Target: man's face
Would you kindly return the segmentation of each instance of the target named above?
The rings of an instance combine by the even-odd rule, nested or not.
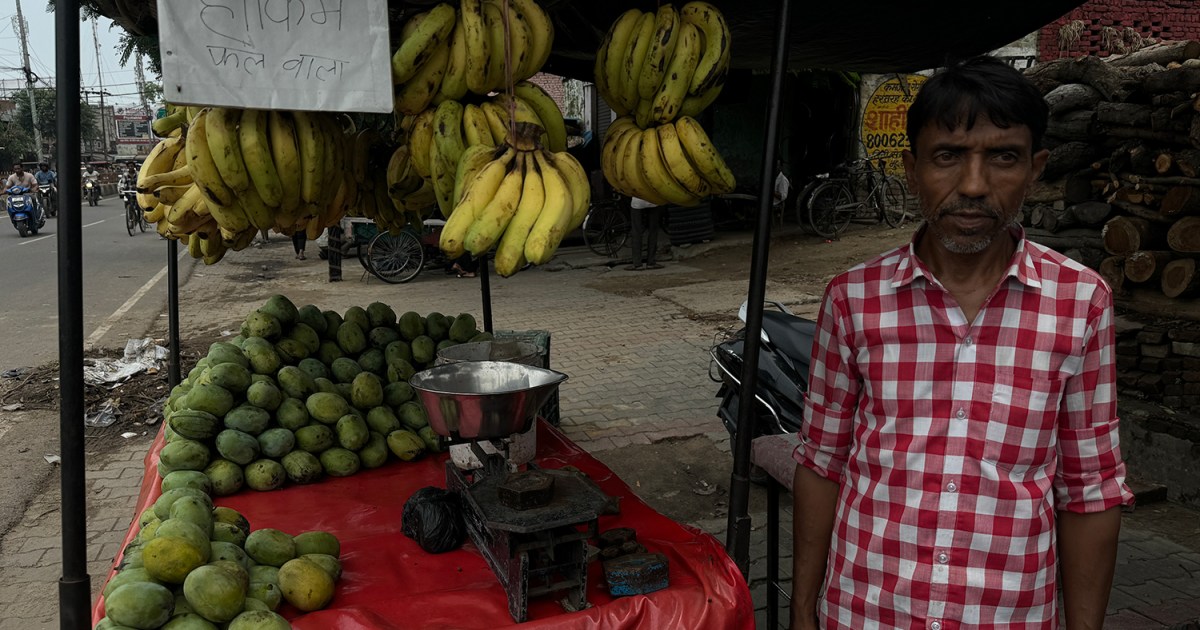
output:
[[[1031,131],[1025,126],[998,127],[982,115],[972,128],[945,129],[935,123],[926,124],[915,141],[916,152],[905,151],[903,155],[909,189],[917,195],[930,237],[951,254],[971,254],[985,251],[1018,216],[1028,188],[1040,175],[1048,155],[1046,149],[1033,153]]]
[[[16,175],[21,175],[24,173],[23,166],[19,164],[15,164],[13,167],[13,170]]]
[[[40,165],[39,168],[42,172],[45,172],[49,170],[47,165]]]

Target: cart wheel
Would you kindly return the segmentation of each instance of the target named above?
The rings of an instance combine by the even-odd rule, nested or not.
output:
[[[605,256],[614,257],[624,245],[629,235],[630,223],[618,207],[614,204],[598,204],[591,209],[586,217],[582,227],[584,241],[591,250],[597,254]]]
[[[373,237],[367,246],[367,256],[371,272],[385,282],[396,284],[408,282],[419,274],[424,263],[424,249],[419,239],[410,232],[404,231],[394,237],[384,231]]]
[[[827,239],[834,239],[847,228],[854,211],[853,198],[842,182],[838,181],[830,181],[821,185],[813,192],[808,204],[809,216],[809,225],[817,235]]]

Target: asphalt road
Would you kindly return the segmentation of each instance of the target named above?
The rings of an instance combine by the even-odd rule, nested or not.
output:
[[[163,309],[166,295],[166,281],[167,243],[152,230],[129,237],[124,222],[123,208],[119,198],[104,198],[97,207],[83,205],[82,212],[84,308],[84,335],[88,345],[96,347],[122,347],[131,335],[141,334]],[[38,235],[21,238],[5,214],[0,214],[0,330],[0,372],[16,367],[40,365],[58,358],[57,218],[50,218]],[[188,267],[186,258],[180,265],[181,277]]]

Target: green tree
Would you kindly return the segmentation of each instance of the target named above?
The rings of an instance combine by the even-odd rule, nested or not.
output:
[[[43,142],[49,147],[57,147],[57,126],[56,91],[51,88],[35,88],[34,94],[38,115],[38,129],[41,133]],[[100,133],[97,108],[81,100],[80,121],[81,141],[85,147],[100,137]],[[32,116],[28,94],[22,91],[16,98],[18,106],[14,120],[15,126],[32,138],[33,134]],[[50,148],[51,153],[56,152]]]
[[[1,135],[0,140],[0,164],[0,168],[7,170],[13,163],[35,160],[34,143],[32,136],[27,129],[23,129],[19,124],[9,121],[0,124]]]

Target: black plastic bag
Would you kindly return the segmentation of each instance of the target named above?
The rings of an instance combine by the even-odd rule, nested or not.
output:
[[[402,533],[417,542],[427,553],[441,553],[459,548],[465,542],[466,528],[458,495],[437,487],[429,486],[416,491],[405,504],[402,511]]]

